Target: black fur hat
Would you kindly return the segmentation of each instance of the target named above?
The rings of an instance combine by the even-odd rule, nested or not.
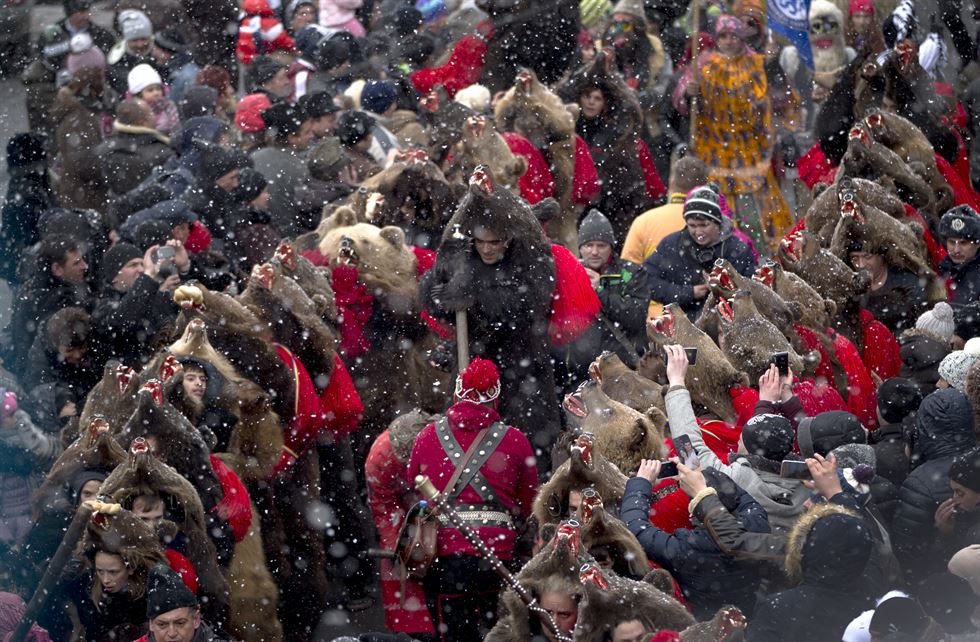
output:
[[[939,234],[943,239],[954,238],[960,238],[980,242],[980,215],[968,205],[959,205],[948,210],[942,217],[940,221]]]

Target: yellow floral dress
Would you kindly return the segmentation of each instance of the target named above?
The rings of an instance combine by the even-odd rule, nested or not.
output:
[[[773,130],[771,109],[763,56],[747,50],[731,58],[710,50],[699,56],[699,102],[694,143],[696,155],[709,166],[711,179],[719,184],[741,228],[751,235],[757,244],[761,242],[771,248],[793,226],[793,218],[784,199],[772,169]]]

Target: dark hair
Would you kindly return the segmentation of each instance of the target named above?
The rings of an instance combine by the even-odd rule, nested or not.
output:
[[[210,64],[204,67],[198,74],[196,78],[196,84],[210,87],[218,91],[219,96],[224,89],[231,85],[231,76],[229,72],[218,65]]]
[[[46,334],[52,345],[56,348],[64,346],[70,349],[83,347],[87,345],[91,330],[91,316],[81,308],[75,307],[69,307],[58,311],[50,317],[46,323]]]
[[[118,106],[116,112],[117,119],[120,124],[136,126],[142,125],[150,114],[150,110],[143,101],[135,98],[131,98],[123,101]]]
[[[669,181],[673,188],[686,194],[696,187],[706,184],[708,180],[708,169],[706,164],[701,160],[694,156],[684,156],[676,161],[670,169]]]
[[[79,250],[79,243],[77,239],[65,234],[54,234],[44,237],[40,244],[37,256],[38,276],[44,279],[51,279],[51,270],[54,264],[63,264],[67,261],[67,253]]]

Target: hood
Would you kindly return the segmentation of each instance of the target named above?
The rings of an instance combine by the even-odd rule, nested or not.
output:
[[[215,117],[202,116],[192,118],[183,123],[182,127],[171,137],[170,144],[180,159],[180,164],[193,172],[197,170],[200,157],[200,148],[194,144],[194,139],[202,139],[212,143],[228,130],[228,125]]]
[[[204,370],[207,380],[203,402],[207,406],[216,403],[221,392],[225,384],[225,379],[218,369],[208,361],[189,356],[187,357],[179,357],[178,360],[182,365],[192,364]]]
[[[834,504],[819,504],[812,508],[798,519],[788,537],[785,564],[786,573],[792,580],[812,585],[830,585],[841,590],[853,589],[864,573],[872,548],[872,538],[862,519],[852,512]]]
[[[954,456],[971,449],[976,445],[973,408],[964,394],[953,388],[948,388],[934,391],[924,399],[916,415],[916,423],[914,453],[920,463],[927,461]]]

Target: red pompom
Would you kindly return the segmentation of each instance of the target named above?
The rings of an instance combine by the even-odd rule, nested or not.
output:
[[[476,357],[471,362],[461,374],[462,386],[464,390],[474,390],[482,393],[486,392],[499,385],[500,378],[498,369],[492,361]]]
[[[650,638],[650,642],[681,642],[682,639],[678,632],[667,630],[661,630],[655,634]]]

